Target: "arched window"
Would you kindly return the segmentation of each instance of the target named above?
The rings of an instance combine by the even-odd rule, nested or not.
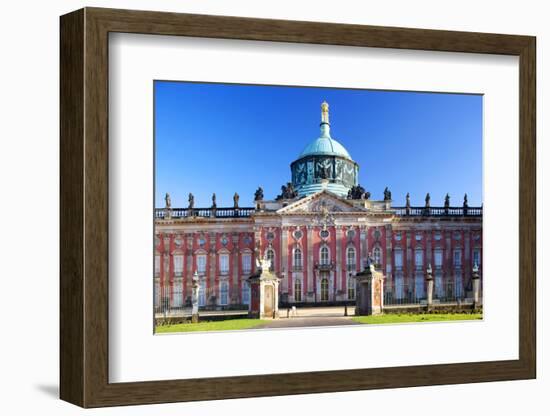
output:
[[[321,294],[320,292],[321,297],[321,301],[328,301],[329,295],[329,282],[327,278],[323,278],[321,281]]]
[[[329,250],[327,246],[323,246],[320,250],[320,264],[323,265],[328,265],[329,263],[330,258],[329,257]]]
[[[348,279],[347,283],[348,299],[349,300],[354,300],[355,298],[355,284],[356,286],[355,280],[356,279],[351,276]]]
[[[373,253],[373,257],[374,263],[376,266],[380,266],[382,263],[381,247],[375,247]]]
[[[354,270],[356,267],[356,252],[354,247],[351,246],[347,248],[346,259],[346,265],[348,270]]]
[[[301,281],[300,279],[296,279],[294,283],[294,298],[295,302],[301,302],[302,300],[302,286]]]
[[[302,252],[300,248],[295,248],[294,253],[294,269],[297,270],[301,270],[302,268]]]
[[[273,249],[268,249],[266,253],[266,257],[269,261],[270,259],[270,270],[272,271],[274,270],[275,262],[275,254]]]
[[[220,282],[220,305],[227,305],[228,301],[228,283],[224,281],[222,282]]]

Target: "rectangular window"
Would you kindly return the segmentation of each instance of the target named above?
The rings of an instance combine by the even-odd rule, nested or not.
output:
[[[228,303],[228,283],[226,282],[221,282],[220,285],[220,305],[227,305]]]
[[[251,271],[251,254],[247,253],[246,253],[242,255],[242,268],[244,273],[250,273]]]
[[[415,263],[416,269],[422,269],[423,265],[423,251],[421,250],[416,250],[415,253]]]
[[[297,248],[294,251],[294,261],[293,265],[296,271],[297,270],[301,270],[302,266],[302,254],[301,249]]]
[[[434,255],[434,260],[436,269],[437,268],[441,268],[443,264],[443,254],[442,250],[435,250]]]
[[[454,253],[454,266],[456,267],[460,267],[462,263],[462,254],[460,250],[455,250]]]
[[[294,301],[297,302],[301,302],[302,300],[302,287],[300,279],[297,279],[294,284]]]
[[[455,282],[454,280],[455,288],[455,294],[456,298],[462,298],[463,294],[462,275],[458,270],[455,274]]]
[[[197,272],[200,273],[204,274],[206,271],[206,255],[198,255],[197,258]]]
[[[154,286],[154,295],[155,309],[157,309],[160,307],[161,303],[161,297],[160,286],[159,281],[155,279],[156,280]]]
[[[242,284],[242,303],[246,305],[249,305],[250,301],[250,287],[248,283],[248,282],[243,281]]]
[[[478,250],[474,250],[473,253],[473,265],[477,265],[479,268],[480,264],[480,251]]]
[[[355,298],[355,279],[351,278],[349,278],[348,281],[348,300],[354,300]]]
[[[203,279],[200,283],[199,290],[199,306],[205,306],[206,304],[206,283]]]
[[[347,268],[351,270],[355,269],[356,261],[356,253],[354,248],[353,247],[349,247],[347,250]]]
[[[323,265],[328,265],[329,263],[329,251],[327,247],[322,247],[320,251],[320,264]]]
[[[399,275],[395,277],[395,297],[398,299],[403,299],[405,291],[404,285],[404,281],[403,276]]]
[[[443,277],[441,273],[440,272],[435,274],[435,294],[434,298],[439,299],[443,297],[444,296]]]
[[[424,277],[422,273],[418,273],[415,278],[415,297],[418,299],[422,299],[425,297],[424,288]]]
[[[183,285],[181,281],[176,281],[174,284],[172,296],[172,307],[179,308],[183,307]]]
[[[229,255],[227,254],[221,254],[219,258],[220,268],[220,273],[225,274],[227,274],[229,271]]]
[[[395,264],[396,270],[401,270],[403,266],[403,254],[401,250],[397,251],[396,251],[394,255],[395,260]]]
[[[155,258],[154,268],[155,272],[156,275],[160,274],[160,256],[156,255]]]
[[[179,255],[175,255],[177,256],[174,256],[174,269],[175,273],[181,274],[183,271],[183,256]]]

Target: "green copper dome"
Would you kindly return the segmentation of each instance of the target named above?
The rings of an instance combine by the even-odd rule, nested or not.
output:
[[[337,141],[331,138],[329,134],[318,138],[314,141],[307,145],[305,149],[301,153],[299,157],[313,155],[340,156],[351,160],[351,157],[347,150]],[[324,130],[323,127],[329,125],[322,125],[322,130]]]
[[[300,155],[299,158],[312,155],[329,156],[337,156],[352,160],[351,157],[347,150],[337,141],[331,138],[330,133],[329,113],[328,112],[329,107],[327,102],[323,102],[321,106],[322,113],[320,129],[321,129],[321,134],[319,138],[307,145]]]

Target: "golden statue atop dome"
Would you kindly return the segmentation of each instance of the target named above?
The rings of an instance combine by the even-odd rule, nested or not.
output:
[[[329,105],[326,101],[323,101],[322,105],[321,103],[322,121],[321,119],[322,123],[326,123],[329,124]]]

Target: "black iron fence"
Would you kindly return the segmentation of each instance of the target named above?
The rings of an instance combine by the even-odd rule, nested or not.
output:
[[[418,305],[427,303],[427,292],[428,286],[426,281],[422,279],[422,282],[405,283],[395,282],[386,282],[384,285],[384,305],[388,306],[395,305]],[[436,282],[434,278],[432,299],[434,303],[459,303],[467,300],[469,292],[465,290],[461,282]]]
[[[162,286],[155,284],[154,289],[154,313],[156,317],[172,317],[191,316],[192,310],[191,287],[189,286],[185,292],[183,286],[179,283],[171,285],[167,284]],[[238,286],[234,286],[230,296],[228,291],[227,296],[218,294],[212,287],[199,292],[199,309],[202,313],[206,311],[219,313],[232,312],[239,310],[248,310],[249,295],[244,297],[240,295]]]

